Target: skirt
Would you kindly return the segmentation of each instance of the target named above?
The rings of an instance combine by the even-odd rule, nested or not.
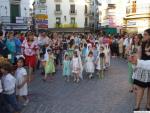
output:
[[[36,66],[36,56],[34,55],[32,56],[25,56],[25,65],[33,68]]]
[[[149,87],[150,87],[150,70],[144,70],[140,68],[136,69],[133,73],[133,77],[132,75],[133,81],[134,84],[144,88]]]

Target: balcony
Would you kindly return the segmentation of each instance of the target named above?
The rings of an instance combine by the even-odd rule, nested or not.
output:
[[[22,0],[10,0],[11,3],[19,4],[21,1]]]
[[[91,3],[93,1],[89,0],[85,0],[86,3]]]
[[[69,0],[69,2],[75,2],[75,0]]]
[[[108,9],[115,9],[116,7],[116,5],[114,4],[108,4]]]
[[[11,21],[10,22],[10,17],[8,16],[1,16],[0,19],[1,22],[4,23],[10,23]]]
[[[77,10],[70,10],[70,15],[77,15]]]
[[[54,2],[62,2],[62,0],[54,0]]]
[[[2,28],[6,30],[25,30],[29,29],[32,24],[31,21],[33,20],[30,20],[30,19],[26,17],[27,18],[21,17],[15,17],[13,18],[9,16],[3,16],[1,17],[0,18],[0,23],[2,24]]]
[[[150,5],[149,4],[147,5],[142,6],[144,5],[142,5],[136,8],[137,9],[132,8],[132,6],[128,6],[126,9],[126,16],[130,16],[137,15],[149,14],[150,12]]]
[[[1,18],[0,16],[0,21],[4,24],[11,24],[9,23],[14,24],[27,24],[27,23],[29,19],[26,17],[15,17],[13,18],[9,16],[2,16]]]
[[[61,15],[62,14],[62,10],[58,11],[55,10],[54,13],[56,15]]]
[[[78,27],[77,23],[72,24],[74,23],[66,24],[57,24],[56,22],[55,27],[56,28],[77,28]]]

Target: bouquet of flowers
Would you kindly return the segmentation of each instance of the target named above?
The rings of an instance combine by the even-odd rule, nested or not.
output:
[[[4,58],[5,57],[0,56],[0,67],[7,63],[9,63],[8,59]],[[0,72],[0,78],[2,75],[1,70]]]
[[[9,63],[8,59],[1,56],[0,57],[0,66],[6,63]]]

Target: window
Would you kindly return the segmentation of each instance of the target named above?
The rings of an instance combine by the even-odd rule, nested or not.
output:
[[[20,5],[16,4],[11,4],[10,7],[11,11],[10,9],[11,13],[11,21],[12,23],[16,23],[16,17],[19,17],[20,15]],[[7,10],[7,9],[6,8],[6,10]]]
[[[85,21],[85,26],[88,26],[88,18],[86,16]]]
[[[60,17],[56,17],[56,24],[61,24],[61,18]]]
[[[75,17],[71,17],[71,24],[75,24],[76,22],[75,21]]]
[[[87,12],[88,9],[86,4],[85,7],[85,14],[87,14],[88,10]]]
[[[70,9],[71,13],[75,13],[75,5],[70,5]]]
[[[60,4],[56,4],[56,11],[60,11],[61,9],[60,8]]]

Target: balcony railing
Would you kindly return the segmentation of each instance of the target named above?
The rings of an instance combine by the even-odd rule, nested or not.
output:
[[[16,4],[20,4],[21,0],[9,0],[11,3]]]
[[[1,15],[0,20],[3,24],[13,23],[20,24],[27,24],[28,20],[28,17],[15,17],[13,18],[9,16],[2,16]]]
[[[146,5],[144,6],[140,6],[135,9],[135,12],[134,12],[132,7],[130,6],[127,7],[126,12],[127,17],[128,16],[134,14],[139,14],[150,13],[150,5]]]
[[[62,0],[53,0],[56,2],[62,2]]]
[[[61,15],[62,14],[62,10],[58,11],[56,10],[54,11],[55,15]]]
[[[1,16],[0,19],[1,22],[4,23],[10,23],[11,21],[10,22],[10,17],[8,16]]]
[[[56,28],[77,28],[78,27],[77,23],[72,24],[74,23],[66,24],[57,24],[56,22],[55,27]]]
[[[69,0],[70,2],[74,2],[76,0]]]
[[[70,10],[70,15],[77,15],[77,10]]]

